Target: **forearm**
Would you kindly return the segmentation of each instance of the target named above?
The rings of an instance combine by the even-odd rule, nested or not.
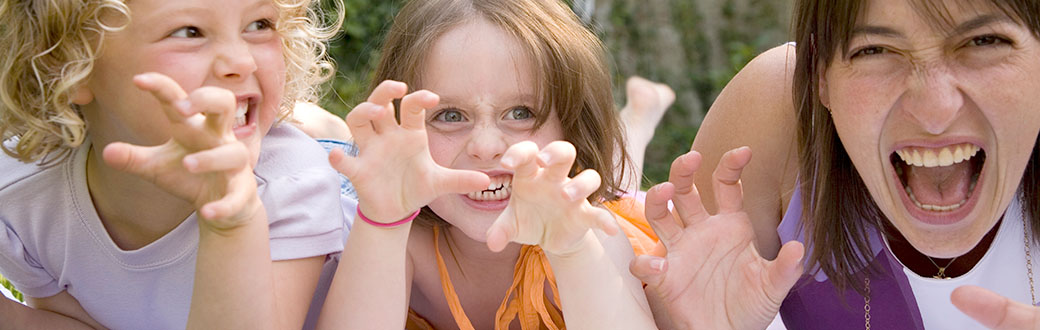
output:
[[[298,328],[302,325],[283,324],[276,307],[267,217],[261,205],[251,220],[233,229],[217,230],[200,225],[200,237],[191,306],[187,325],[187,329],[265,329]]]
[[[411,228],[411,223],[391,228],[379,228],[362,221],[356,221],[348,239],[319,320],[319,329],[402,329],[405,325],[405,317],[408,306],[408,285],[406,256],[408,238]]]
[[[0,297],[0,326],[0,330],[18,329],[95,329],[94,327],[74,318],[54,312],[33,308],[8,299],[4,297]]]
[[[654,321],[640,282],[627,272],[627,264],[620,268],[591,229],[586,235],[576,252],[563,256],[547,254],[559,289],[563,312],[569,328],[580,329],[655,329]]]

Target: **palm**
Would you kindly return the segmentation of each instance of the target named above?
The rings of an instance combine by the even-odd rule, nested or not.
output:
[[[378,221],[391,222],[404,217],[446,193],[464,193],[484,189],[489,183],[489,178],[481,172],[448,169],[435,163],[430,154],[425,126],[425,109],[438,105],[438,96],[425,90],[405,95],[407,87],[402,83],[387,81],[376,88],[366,102],[359,105],[347,116],[346,122],[359,148],[358,158],[347,157],[335,152],[330,159],[334,167],[349,178],[356,188],[366,217]],[[392,100],[401,97],[400,125],[393,117],[394,109]]]
[[[719,206],[719,213],[710,216],[704,209],[692,178],[700,163],[700,155],[694,152],[681,156],[673,163],[669,181],[653,188],[647,195],[646,215],[667,249],[666,262],[669,268],[661,273],[652,273],[633,265],[633,272],[647,284],[648,295],[659,301],[675,325],[698,329],[764,329],[778,313],[780,304],[801,273],[800,261],[802,253],[801,244],[793,243],[783,247],[776,261],[767,261],[759,255],[753,244],[754,235],[747,214],[742,211],[742,191],[739,180],[740,172],[750,159],[750,149],[737,149],[725,154],[715,172],[714,189]],[[668,201],[673,201],[675,212],[668,210]]]
[[[540,151],[533,142],[522,142],[510,147],[503,158],[506,168],[513,168],[512,193],[507,208],[501,213],[489,232],[488,245],[493,250],[501,250],[508,241],[537,245],[549,254],[563,254],[574,250],[585,236],[589,229],[599,227],[611,233],[617,232],[616,224],[608,211],[592,206],[586,198],[600,187],[600,177],[595,171],[587,170],[570,179],[568,175],[575,158],[575,149],[570,143],[558,141],[550,144]],[[544,161],[536,160],[538,152],[550,156]]]

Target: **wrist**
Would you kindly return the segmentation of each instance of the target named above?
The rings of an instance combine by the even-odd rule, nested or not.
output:
[[[576,241],[569,245],[551,251],[543,249],[548,257],[551,257],[563,261],[576,259],[580,260],[588,257],[588,253],[596,251],[598,247],[602,251],[602,247],[593,230],[589,229]]]
[[[206,217],[201,210],[197,212],[200,229],[224,235],[230,234],[237,231],[242,228],[254,225],[259,225],[268,226],[266,215],[266,210],[258,197],[253,197],[237,212],[227,217],[215,218]]]
[[[356,214],[358,219],[363,220],[361,222],[374,227],[383,228],[395,228],[409,223],[415,219],[419,214],[421,210],[417,210],[408,215],[396,220],[391,220],[387,222],[382,221],[382,219],[378,220],[374,220],[366,216],[363,212],[360,203],[356,209]]]

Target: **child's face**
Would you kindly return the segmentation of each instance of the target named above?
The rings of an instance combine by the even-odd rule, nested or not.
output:
[[[93,98],[82,107],[91,127],[91,135],[99,150],[107,143],[121,141],[143,145],[159,145],[170,138],[169,125],[155,97],[133,86],[132,76],[147,72],[157,72],[171,77],[188,93],[202,86],[213,86],[230,90],[248,110],[245,116],[237,118],[236,134],[252,152],[254,164],[259,154],[260,140],[269,130],[277,115],[283,92],[285,68],[280,37],[273,28],[279,14],[277,8],[268,0],[134,0],[127,3],[131,11],[131,22],[123,30],[107,34],[103,41],[102,52],[96,62],[86,87]]]
[[[430,151],[435,161],[445,167],[486,172],[497,189],[466,195],[455,194],[442,196],[429,205],[434,212],[473,239],[484,242],[487,229],[508,204],[511,190],[508,185],[513,175],[500,165],[500,158],[509,146],[520,141],[530,140],[543,147],[550,142],[564,139],[556,113],[537,113],[539,101],[535,91],[534,65],[514,38],[504,30],[482,19],[478,19],[459,26],[445,33],[432,47],[423,76],[423,87],[439,95],[441,102],[437,108],[427,110],[427,126]],[[551,116],[539,129],[533,130],[536,116]]]

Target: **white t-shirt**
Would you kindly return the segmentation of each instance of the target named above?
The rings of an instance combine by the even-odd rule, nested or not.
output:
[[[118,329],[183,329],[186,323],[191,297],[199,233],[196,216],[192,215],[166,235],[140,249],[128,251],[117,248],[99,219],[86,186],[85,165],[88,148],[86,144],[60,163],[45,168],[0,155],[0,215],[0,272],[28,297],[48,297],[67,290],[92,317],[106,327]],[[328,165],[326,152],[314,141],[289,124],[273,127],[263,140],[259,162],[254,171],[258,184],[258,193],[266,209],[270,226],[270,247],[273,260],[287,260],[326,255],[342,250],[344,216],[339,206],[339,175]]]

